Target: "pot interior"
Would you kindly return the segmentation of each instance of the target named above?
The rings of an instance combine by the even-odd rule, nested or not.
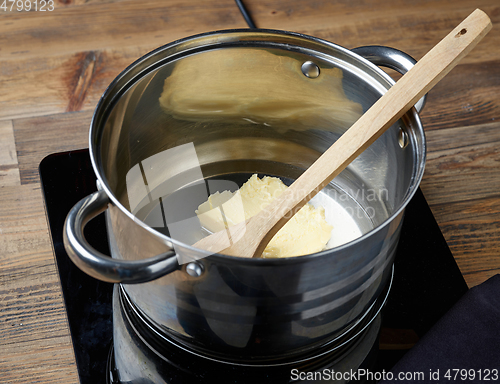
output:
[[[189,39],[161,48],[135,63],[118,78],[102,99],[95,115],[91,132],[91,145],[100,178],[117,205],[161,233],[190,245],[206,234],[199,225],[194,211],[214,191],[235,190],[254,173],[279,177],[287,184],[291,183],[349,128],[391,85],[391,79],[379,69],[344,48],[300,35],[261,31],[244,33],[229,32]],[[410,111],[346,168],[334,181],[315,197],[311,203],[325,207],[327,221],[334,227],[327,249],[349,242],[383,223],[399,210],[418,185],[423,170],[424,148],[423,131],[416,112]]]

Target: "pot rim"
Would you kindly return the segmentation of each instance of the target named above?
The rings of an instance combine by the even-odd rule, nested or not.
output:
[[[228,37],[228,41],[217,41],[221,45],[231,44],[230,35],[235,34],[238,38],[242,36],[261,35],[280,37],[290,37],[309,42],[318,47],[322,46],[340,51],[367,66],[381,77],[391,86],[395,84],[394,80],[379,67],[368,60],[346,48],[339,45],[323,39],[300,33],[274,29],[226,29],[202,33],[179,39],[159,47],[140,57],[122,71],[108,86],[99,100],[93,114],[89,131],[89,146],[91,163],[97,178],[97,183],[104,191],[112,203],[129,218],[153,235],[162,239],[165,244],[174,244],[189,251],[204,255],[203,258],[211,256],[215,259],[222,259],[229,263],[236,262],[242,265],[249,263],[270,266],[288,264],[302,263],[308,260],[327,256],[334,252],[341,251],[365,240],[390,225],[393,220],[402,213],[418,189],[423,176],[426,160],[426,144],[425,133],[418,114],[415,108],[410,109],[401,119],[411,119],[416,123],[414,131],[419,133],[421,138],[421,158],[416,162],[417,168],[411,180],[411,184],[398,208],[379,225],[354,240],[333,248],[306,255],[273,259],[274,258],[244,258],[240,257],[208,252],[169,237],[155,230],[136,217],[120,203],[111,191],[103,174],[99,150],[102,133],[101,125],[105,123],[117,100],[134,84],[141,78],[163,64],[192,53],[217,48],[216,43],[194,47],[190,50],[182,50],[174,53],[166,58],[154,61],[138,72],[132,73],[141,64],[145,64],[155,56],[168,49],[173,49],[177,46],[211,37],[221,36]],[[383,88],[388,89],[385,84],[379,83]],[[232,41],[242,43],[240,39]]]

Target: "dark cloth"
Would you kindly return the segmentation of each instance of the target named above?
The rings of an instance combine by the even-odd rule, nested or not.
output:
[[[478,286],[471,288],[422,338],[392,369],[393,380],[386,380],[379,383],[390,383],[399,378],[408,383],[473,383],[500,382],[500,274],[497,274]],[[423,376],[410,378],[414,372],[422,372]],[[401,373],[406,376],[397,376]]]

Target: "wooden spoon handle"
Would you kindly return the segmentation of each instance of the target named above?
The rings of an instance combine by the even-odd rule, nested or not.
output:
[[[264,210],[248,220],[242,228],[234,228],[236,232],[244,234],[243,238],[226,249],[222,253],[246,257],[259,256],[272,238],[279,230],[296,212],[329,183],[361,153],[377,139],[458,63],[484,36],[491,28],[490,18],[478,8],[431,50],[372,106],[369,110],[326,151],[283,193]],[[199,242],[195,246],[204,247],[203,243]],[[233,236],[234,241],[240,236]],[[206,244],[211,241],[207,239],[204,243]]]
[[[456,65],[482,38],[491,28],[491,22],[487,15],[478,8],[432,49],[409,71],[392,87],[349,129],[326,151],[277,199],[260,215],[255,216],[256,220],[251,224],[260,226],[262,232],[268,233],[262,240],[261,245],[256,252],[261,252],[279,229],[285,224],[277,218],[292,216],[305,204],[338,175],[341,171],[378,138]]]

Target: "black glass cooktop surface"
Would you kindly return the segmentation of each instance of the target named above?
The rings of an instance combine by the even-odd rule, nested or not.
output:
[[[421,191],[419,189],[407,208],[395,262],[395,275],[391,292],[384,312],[379,349],[375,371],[389,370],[396,363],[416,339],[421,337],[468,289],[459,270]],[[90,161],[88,149],[51,154],[41,162],[39,169],[50,231],[73,343],[79,376],[82,384],[106,383],[107,362],[112,340],[112,285],[94,279],[79,270],[69,259],[64,249],[62,233],[65,216],[76,202],[96,190],[96,179]],[[90,244],[103,253],[109,254],[104,216],[100,215],[86,225],[85,234]]]

